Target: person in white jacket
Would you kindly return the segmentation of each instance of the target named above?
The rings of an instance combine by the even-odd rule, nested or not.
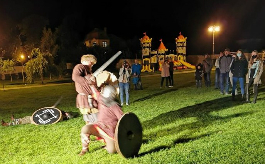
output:
[[[119,80],[118,78],[119,84],[120,101],[121,106],[123,106],[124,102],[124,94],[125,92],[126,102],[125,100],[127,107],[129,104],[129,84],[130,80],[131,70],[129,63],[126,61],[124,61],[121,68],[120,67],[119,74]]]

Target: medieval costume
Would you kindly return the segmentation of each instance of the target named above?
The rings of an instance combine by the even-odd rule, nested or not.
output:
[[[94,93],[93,97],[97,100],[99,113],[98,114],[97,122],[83,126],[81,130],[81,135],[82,149],[79,155],[83,155],[87,152],[89,151],[90,135],[93,135],[104,140],[105,145],[106,144],[105,148],[108,152],[112,154],[117,152],[116,148],[115,147],[114,135],[116,126],[120,118],[122,117],[123,113],[119,104],[115,101],[117,95],[115,87],[114,87],[110,85],[103,87],[105,88],[101,91],[101,95],[94,87],[92,89]]]
[[[86,64],[88,63],[83,64],[87,59],[83,61],[81,60],[81,64],[77,64],[74,68],[72,74],[72,79],[75,83],[75,87],[77,94],[78,92],[76,99],[76,106],[81,111],[79,112],[83,114],[83,118],[85,122],[90,123],[92,123],[96,121],[97,115],[96,117],[98,110],[96,109],[97,105],[95,100],[93,100],[91,95],[92,93],[90,88],[91,84],[96,86],[96,81],[97,80],[93,79],[92,72],[92,65],[94,64]],[[83,55],[85,56],[94,57],[93,55]]]

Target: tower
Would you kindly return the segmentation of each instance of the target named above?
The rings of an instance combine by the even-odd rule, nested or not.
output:
[[[165,46],[163,42],[162,43],[162,39],[160,39],[160,44],[157,51],[158,51],[158,56],[162,56],[158,58],[163,58],[161,57],[165,58],[166,54],[166,53],[168,50]]]
[[[144,59],[146,57],[150,57],[151,48],[151,44],[152,38],[149,38],[146,34],[146,32],[142,34],[144,34],[144,37],[140,39],[140,41],[142,49],[142,58]]]
[[[157,50],[159,58],[158,63],[159,61],[159,69],[161,72],[161,68],[163,60],[165,60],[166,56],[166,53],[168,50],[165,46],[163,42],[162,43],[162,39],[160,39],[160,44]]]
[[[176,40],[176,49],[177,55],[181,55],[179,56],[183,58],[183,61],[187,62],[186,61],[186,43],[187,37],[185,37],[180,33],[182,32],[180,32],[178,37],[174,40]]]
[[[150,58],[151,48],[151,44],[152,38],[149,38],[146,34],[146,32],[142,34],[144,34],[144,37],[140,39],[140,41],[142,49],[142,68],[141,72],[152,72],[151,68],[150,67]]]

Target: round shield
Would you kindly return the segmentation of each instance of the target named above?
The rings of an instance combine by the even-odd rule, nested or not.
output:
[[[40,109],[39,109],[33,113],[32,118],[33,123],[37,125],[41,125],[52,124],[56,123],[62,119],[62,113],[59,109],[52,107],[45,107]]]
[[[140,122],[138,118],[134,113],[128,112],[123,115],[118,122],[118,123],[115,130],[115,147],[118,153],[123,156],[123,157],[128,158],[132,157],[137,156],[141,146],[142,142],[142,127]]]

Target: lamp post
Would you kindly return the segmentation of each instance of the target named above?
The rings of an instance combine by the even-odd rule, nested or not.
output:
[[[208,31],[212,32],[213,36],[213,56],[214,54],[214,33],[220,31],[220,27],[218,26],[213,25],[215,26],[210,26],[208,29]]]
[[[22,65],[22,71],[23,83],[25,83],[24,73],[23,69],[24,69],[23,61],[25,57],[22,53],[20,56]]]

